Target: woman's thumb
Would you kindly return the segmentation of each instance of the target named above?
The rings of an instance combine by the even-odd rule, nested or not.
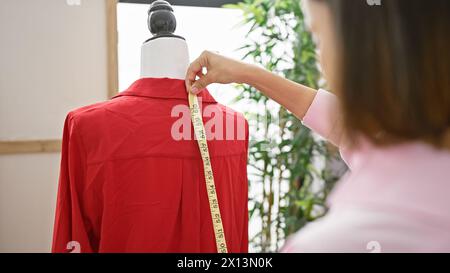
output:
[[[206,75],[202,77],[201,78],[194,82],[191,88],[191,93],[196,94],[200,93],[203,89],[207,87],[211,82],[208,76]]]

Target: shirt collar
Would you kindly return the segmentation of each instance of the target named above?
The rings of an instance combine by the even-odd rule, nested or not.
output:
[[[179,99],[188,100],[188,93],[187,93],[184,80],[177,79],[163,78],[141,78],[133,83],[129,88],[112,98],[124,96],[134,96],[155,98],[170,99]],[[206,88],[198,95],[202,102],[213,103],[217,103]]]

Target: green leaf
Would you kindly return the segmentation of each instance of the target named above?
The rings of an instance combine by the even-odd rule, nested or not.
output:
[[[325,200],[337,178],[329,175],[325,169],[315,166],[316,159],[325,160],[329,157],[323,141],[317,140],[308,128],[304,127],[292,114],[281,108],[275,112],[270,108],[273,102],[253,87],[246,85],[234,85],[241,92],[234,101],[243,100],[248,104],[256,106],[266,113],[244,113],[250,122],[251,145],[249,149],[249,171],[250,177],[249,186],[257,189],[261,194],[253,197],[249,202],[251,208],[249,214],[250,218],[262,221],[261,228],[255,237],[250,240],[251,245],[262,251],[275,251],[282,240],[291,234],[322,215],[312,215],[314,207],[322,208],[326,212]],[[253,61],[296,82],[315,88],[319,87],[320,74],[318,70],[315,46],[310,33],[307,32],[299,0],[245,0],[236,4],[226,5],[227,8],[240,9],[243,13],[242,22],[251,27],[246,35],[246,43],[236,50],[242,53],[244,59]],[[318,192],[313,191],[313,183],[318,180],[324,183],[324,187]],[[280,233],[277,241],[270,238],[273,233]],[[272,215],[271,222],[267,223],[270,208]]]

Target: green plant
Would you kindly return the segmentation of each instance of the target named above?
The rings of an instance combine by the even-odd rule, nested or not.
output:
[[[326,213],[325,199],[337,178],[331,176],[326,163],[331,155],[328,151],[326,143],[313,135],[297,118],[250,86],[246,85],[237,85],[241,92],[237,100],[243,100],[261,110],[254,113],[246,113],[251,127],[251,139],[249,158],[250,173],[249,173],[250,187],[256,187],[257,196],[250,196],[250,219],[260,225],[260,232],[250,239],[251,246],[256,251],[267,252],[279,250],[286,237],[303,227],[307,222],[315,220]],[[299,0],[246,0],[240,3],[225,6],[242,10],[244,15],[243,23],[250,27],[246,38],[249,42],[239,49],[244,51],[244,59],[251,59],[269,70],[299,83],[315,88],[319,88],[320,74],[317,64],[315,48],[311,35],[306,29],[304,19]]]

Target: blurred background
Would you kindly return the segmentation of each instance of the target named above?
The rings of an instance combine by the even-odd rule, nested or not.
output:
[[[109,99],[139,78],[140,66],[140,46],[151,36],[146,26],[148,6],[152,1],[80,0],[0,0],[0,7],[0,128],[0,252],[50,252],[59,169],[62,128],[66,114],[74,108]],[[243,85],[212,85],[209,89],[217,100],[246,115],[251,127],[249,165],[250,252],[276,252],[283,244],[286,237],[326,213],[325,198],[344,169],[334,149],[315,136],[288,112],[250,87]],[[320,75],[320,68],[317,63],[315,46],[306,26],[300,0],[190,1],[168,1],[173,5],[178,23],[176,34],[186,37],[192,60],[206,49],[259,65],[295,81],[317,88],[326,86]]]

